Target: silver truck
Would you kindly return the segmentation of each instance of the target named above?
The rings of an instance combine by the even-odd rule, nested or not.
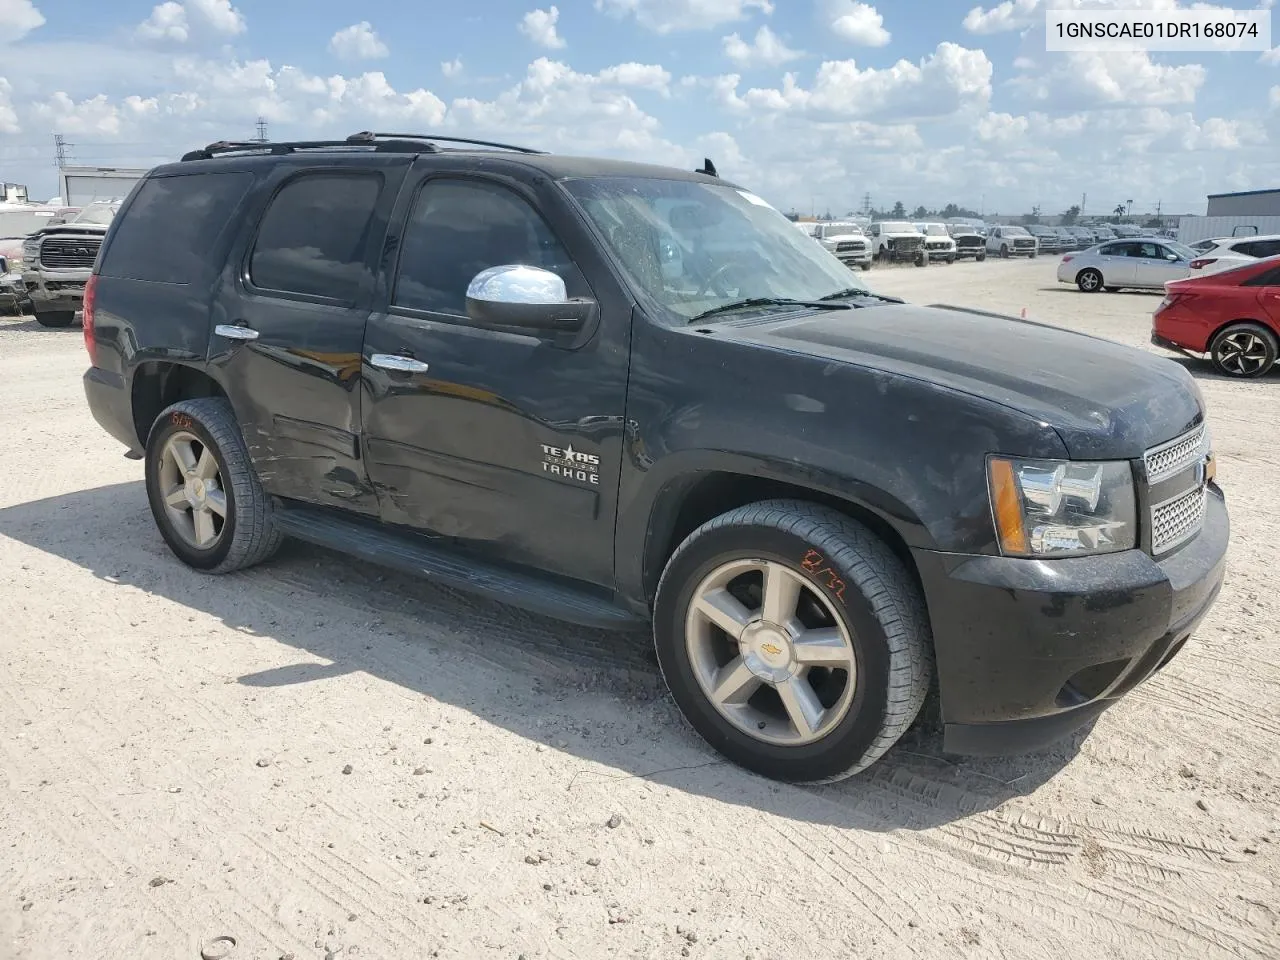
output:
[[[45,327],[65,327],[72,323],[83,302],[85,288],[107,230],[120,205],[119,200],[90,203],[66,222],[58,218],[23,241],[23,282],[37,322]]]

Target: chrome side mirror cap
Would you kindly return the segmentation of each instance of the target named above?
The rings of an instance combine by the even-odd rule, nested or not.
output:
[[[466,296],[467,313],[472,322],[481,327],[555,337],[579,334],[594,315],[596,307],[594,300],[583,298],[569,299],[564,279],[551,271],[527,265],[509,264],[487,268],[476,275],[468,286]]]

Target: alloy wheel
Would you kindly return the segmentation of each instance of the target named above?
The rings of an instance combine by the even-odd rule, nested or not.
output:
[[[716,711],[736,728],[755,739],[775,745],[800,746],[817,741],[832,731],[849,712],[857,682],[857,660],[851,634],[832,604],[803,574],[775,560],[745,559],[723,563],[704,578],[693,593],[685,623],[686,649],[697,683]]]
[[[166,514],[174,531],[191,546],[201,550],[209,550],[217,545],[226,527],[228,505],[220,467],[212,449],[191,433],[179,430],[167,439],[161,453],[159,467],[159,485]]]
[[[1222,368],[1231,373],[1242,376],[1249,376],[1255,374],[1267,363],[1268,357],[1267,345],[1261,338],[1247,331],[1241,331],[1224,336],[1218,347],[1218,360]]]

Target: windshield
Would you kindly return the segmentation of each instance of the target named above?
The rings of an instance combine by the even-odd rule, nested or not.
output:
[[[1181,259],[1195,259],[1198,255],[1197,251],[1186,245],[1173,241],[1165,240],[1164,244],[1167,248],[1178,255]]]
[[[1029,236],[1028,232],[1024,228],[1017,226],[1007,226],[1003,228],[1003,234],[1006,236]]]
[[[946,227],[941,224],[927,224],[925,228],[925,233],[932,236],[944,236],[948,235]]]
[[[881,229],[883,233],[916,233],[918,232],[913,224],[905,222],[888,221],[881,224]]]
[[[94,204],[85,208],[69,222],[74,223],[84,223],[104,225],[111,222],[117,210],[116,205]]]
[[[862,231],[860,225],[853,223],[838,222],[825,225],[824,236],[831,237],[842,235],[861,235]]]
[[[866,286],[825,248],[802,235],[781,213],[753,194],[730,187],[691,181],[646,178],[600,177],[565,181],[563,185],[578,202],[635,285],[683,321],[738,301],[757,298],[813,301],[852,289],[866,290]]]

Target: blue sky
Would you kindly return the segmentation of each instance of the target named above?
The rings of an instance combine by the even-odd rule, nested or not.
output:
[[[1280,186],[1280,54],[1046,54],[1043,6],[1174,8],[1179,0],[1014,0],[976,5],[970,0],[577,0],[473,0],[464,4],[318,0],[111,0],[0,0],[0,178],[28,183],[35,197],[54,193],[52,134],[65,134],[77,162],[150,166],[210,140],[252,136],[256,117],[267,117],[272,137],[332,137],[368,128],[488,136],[564,152],[611,155],[690,167],[710,155],[723,173],[745,183],[781,207],[844,213],[870,192],[874,205],[959,203],[991,212],[1060,211],[1088,193],[1087,211],[1099,212],[1131,199],[1135,210],[1203,211],[1205,193]],[[1219,4],[1251,9],[1257,1]]]

